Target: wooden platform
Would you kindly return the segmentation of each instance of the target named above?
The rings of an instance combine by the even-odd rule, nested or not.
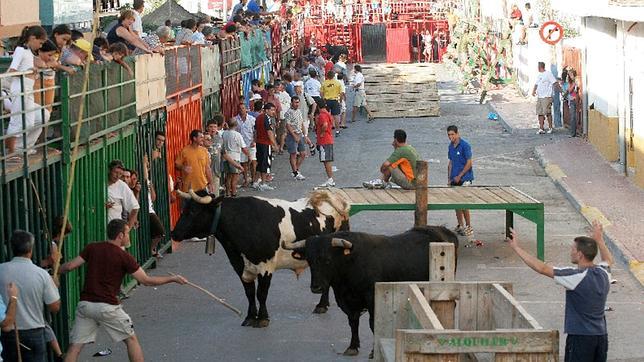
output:
[[[506,210],[506,234],[508,234],[508,229],[514,225],[514,214],[519,215],[535,223],[537,228],[537,256],[543,261],[545,256],[544,239],[544,207],[542,203],[513,187],[509,186],[477,186],[463,187],[429,186],[428,191],[428,210],[455,210],[459,209],[480,210]],[[350,216],[362,211],[390,211],[415,210],[415,190],[389,189],[339,188],[330,188],[330,190],[347,201],[350,205]]]
[[[373,115],[377,118],[412,118],[440,116],[439,98],[433,64],[379,64],[364,67],[366,92]]]

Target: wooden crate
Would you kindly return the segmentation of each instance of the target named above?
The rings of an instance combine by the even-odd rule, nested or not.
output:
[[[525,310],[512,295],[512,284],[503,282],[398,282],[394,283],[376,283],[375,294],[374,357],[376,361],[475,361],[492,358],[496,361],[528,360],[533,361],[557,361],[559,357],[559,332],[555,330],[545,330]]]

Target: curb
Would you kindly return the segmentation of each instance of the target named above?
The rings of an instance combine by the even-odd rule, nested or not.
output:
[[[610,221],[597,209],[591,206],[582,204],[581,200],[570,188],[566,183],[564,179],[567,175],[557,165],[548,161],[541,146],[535,148],[534,152],[540,164],[559,190],[564,194],[566,198],[573,206],[587,221],[591,226],[593,221],[599,219],[603,225],[609,225]],[[644,287],[644,263],[641,263],[629,254],[618,240],[604,229],[604,238],[610,251],[616,259],[618,259],[626,265],[630,274]]]
[[[515,133],[515,129],[509,123],[504,120],[502,116],[497,110],[494,105],[494,102],[486,102],[487,106],[490,111],[495,113],[498,117],[497,121],[501,124],[508,133],[511,134]]]

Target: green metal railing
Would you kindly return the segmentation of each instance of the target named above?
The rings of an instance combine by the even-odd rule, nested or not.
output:
[[[202,98],[202,115],[204,126],[205,127],[208,121],[216,114],[221,112],[221,100],[220,93],[221,92],[217,91]]]

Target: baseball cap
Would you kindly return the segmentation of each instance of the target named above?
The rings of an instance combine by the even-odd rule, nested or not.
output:
[[[249,99],[252,100],[261,100],[262,98],[260,94],[256,93]]]
[[[80,49],[88,54],[88,58],[90,61],[93,60],[92,53],[93,48],[92,44],[88,41],[82,38],[79,38],[73,42],[73,45]]]

